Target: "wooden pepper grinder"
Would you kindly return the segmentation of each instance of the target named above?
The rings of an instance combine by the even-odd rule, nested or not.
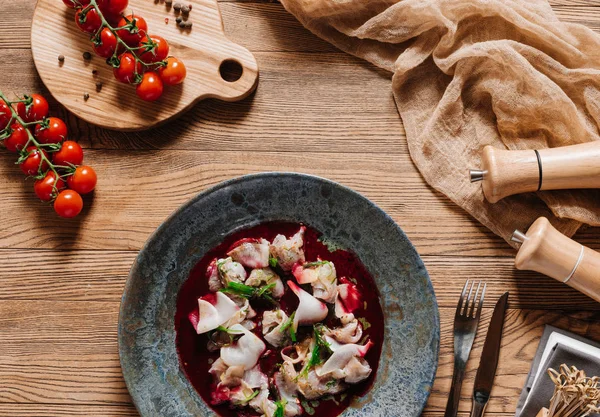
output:
[[[582,245],[567,237],[554,228],[546,217],[541,217],[536,220],[525,234],[519,231],[515,231],[511,240],[521,243],[515,262],[516,268],[522,270],[532,270],[542,273],[566,284],[600,302],[600,253]]]
[[[471,182],[482,181],[482,186],[485,197],[490,203],[494,203],[508,196],[521,193],[545,190],[594,188],[600,188],[600,140],[586,143],[564,147],[535,150],[503,150],[488,146],[484,148],[482,158],[483,169],[479,170],[470,170],[470,176]]]

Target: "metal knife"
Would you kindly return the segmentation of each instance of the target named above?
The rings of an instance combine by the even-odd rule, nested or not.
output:
[[[475,378],[471,417],[481,417],[489,400],[498,362],[505,315],[509,293],[505,292],[500,298],[495,306],[486,337],[478,370]]]

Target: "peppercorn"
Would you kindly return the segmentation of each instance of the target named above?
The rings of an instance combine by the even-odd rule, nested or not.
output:
[[[62,63],[63,61],[64,63],[65,59],[64,55],[59,55],[58,57],[58,61]]]
[[[188,7],[191,12],[193,5],[191,4],[189,4]]]
[[[90,95],[88,93],[84,93],[83,97],[85,102],[86,101],[89,99]]]
[[[92,57],[91,53],[87,51],[83,53],[83,58],[86,60],[90,60]]]
[[[99,93],[102,88],[103,86],[103,83],[101,82],[97,82],[96,85],[96,89]]]
[[[181,23],[183,19],[182,20],[182,16],[181,18],[180,16],[176,18],[176,22],[177,24]]]
[[[176,2],[173,7],[175,11],[179,12],[182,8],[182,4],[180,2]]]
[[[189,6],[185,5],[181,7],[181,12],[185,15],[189,14],[190,11]]]
[[[191,28],[193,24],[191,21],[187,21],[186,23],[185,21],[185,27],[187,28]]]
[[[98,74],[98,70],[97,69],[93,69],[92,72],[93,75],[97,75]]]
[[[173,1],[174,0],[165,0],[165,4],[170,7],[172,5]]]
[[[186,22],[182,21],[181,20],[178,24],[179,27],[181,28],[185,28],[186,26]]]

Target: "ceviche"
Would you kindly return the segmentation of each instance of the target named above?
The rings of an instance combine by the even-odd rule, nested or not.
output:
[[[176,318],[177,344],[181,364],[192,384],[207,403],[221,416],[257,416],[274,417],[315,415],[320,416],[337,416],[358,396],[365,395],[374,380],[383,342],[383,316],[375,283],[355,254],[342,250],[330,250],[317,231],[304,225],[289,223],[267,223],[234,234],[208,253],[196,266],[179,294]]]

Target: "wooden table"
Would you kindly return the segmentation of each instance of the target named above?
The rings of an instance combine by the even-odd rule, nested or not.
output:
[[[66,119],[72,136],[86,148],[86,161],[96,168],[99,178],[97,190],[79,219],[61,220],[32,194],[32,181],[24,181],[11,153],[0,153],[0,416],[136,416],[121,374],[117,349],[117,324],[120,296],[132,261],[148,236],[174,209],[199,192],[223,180],[251,172],[274,170],[307,172],[336,180],[361,192],[389,213],[408,234],[423,258],[434,285],[439,304],[442,330],[439,370],[424,416],[442,416],[452,373],[452,321],[458,293],[466,278],[487,280],[489,290],[479,334],[475,342],[462,394],[461,415],[469,413],[472,384],[493,302],[504,290],[512,291],[497,377],[487,415],[512,416],[544,324],[552,324],[600,339],[600,305],[565,286],[541,275],[516,271],[513,266],[514,251],[442,195],[430,188],[423,180],[409,158],[403,127],[392,98],[389,74],[341,52],[306,31],[276,2],[221,1],[220,5],[229,37],[253,51],[262,69],[257,93],[240,103],[203,102],[175,123],[146,133],[123,134],[102,130],[80,121],[52,102],[52,112]],[[0,0],[0,89],[8,93],[46,92],[36,73],[30,52],[29,27],[35,0]],[[553,0],[553,6],[561,19],[600,29],[600,0]],[[600,250],[600,231],[591,229],[577,234],[578,241]]]

